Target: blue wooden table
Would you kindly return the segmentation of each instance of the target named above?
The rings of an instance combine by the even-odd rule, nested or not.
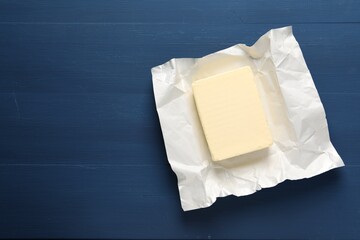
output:
[[[354,1],[154,1],[99,1],[95,0],[39,1],[1,1],[0,7],[0,237],[111,238],[360,238],[360,1]],[[238,43],[252,44],[269,29],[292,24],[295,36],[299,42],[325,108],[332,141],[347,166],[307,180],[285,182],[274,188],[266,189],[247,197],[228,197],[220,199],[210,208],[187,212],[181,211],[176,178],[168,164],[153,97],[150,68],[175,57],[199,57]]]

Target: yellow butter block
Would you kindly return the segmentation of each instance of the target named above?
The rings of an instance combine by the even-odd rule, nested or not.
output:
[[[218,161],[262,149],[269,147],[272,143],[272,138],[265,114],[252,71],[250,67],[244,67],[235,70],[195,81],[192,85],[195,101],[201,123],[213,161]]]

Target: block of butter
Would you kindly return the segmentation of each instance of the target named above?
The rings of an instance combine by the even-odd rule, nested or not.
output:
[[[211,155],[213,161],[218,161],[244,154],[263,149],[269,147],[272,143],[272,138],[265,114],[252,71],[250,67],[243,67],[231,71],[195,81],[192,85],[196,106],[200,120]]]

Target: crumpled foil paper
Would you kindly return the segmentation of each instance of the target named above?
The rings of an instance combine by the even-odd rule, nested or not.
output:
[[[343,162],[330,141],[324,109],[298,43],[292,33],[292,27],[286,27],[271,30],[264,35],[252,46],[241,44],[236,45],[201,58],[189,58],[173,59],[152,69],[154,94],[169,163],[177,176],[182,208],[186,211],[210,206],[215,202],[217,197],[223,197],[228,195],[243,196],[251,194],[263,188],[273,187],[287,179],[294,180],[312,177],[334,168],[344,166]],[[257,86],[263,103],[274,142],[270,148],[243,155],[218,162],[213,162],[200,123],[194,101],[191,84],[196,80],[235,69],[244,66],[250,66],[254,73]]]

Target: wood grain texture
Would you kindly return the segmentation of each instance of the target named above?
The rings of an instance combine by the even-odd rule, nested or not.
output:
[[[360,160],[359,156],[360,140],[360,1],[156,1],[100,1],[96,0],[54,1],[47,0],[29,1],[0,1],[0,238],[187,238],[360,238]],[[238,43],[252,44],[269,29],[293,24],[294,35],[299,42],[325,108],[332,141],[347,166],[310,179],[298,181],[287,181],[274,188],[263,190],[253,195],[239,198],[229,197],[220,199],[210,208],[183,213],[180,207],[176,178],[168,164],[153,97],[150,68],[175,57],[200,57]]]

